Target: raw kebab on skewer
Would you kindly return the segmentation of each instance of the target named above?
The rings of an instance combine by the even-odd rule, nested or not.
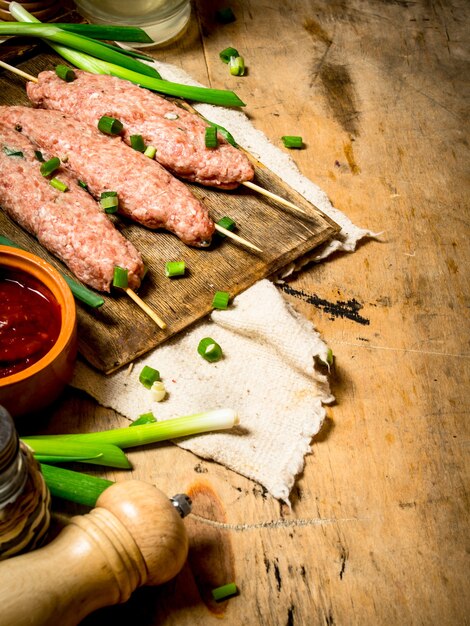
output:
[[[219,135],[217,148],[207,148],[205,144],[205,134],[208,124],[196,114],[187,111],[155,93],[122,79],[107,75],[96,75],[84,71],[74,70],[76,78],[70,82],[63,81],[54,71],[43,71],[37,76],[38,83],[28,82],[27,93],[32,103],[43,108],[58,110],[95,127],[102,116],[118,118],[124,125],[122,137],[129,145],[131,135],[141,135],[145,143],[156,147],[155,159],[165,168],[181,178],[204,185],[227,189],[232,189],[254,177],[254,169],[244,153],[235,148]]]
[[[163,228],[175,234],[186,244],[199,247],[209,245],[214,229],[214,223],[210,218],[207,210],[192,194],[187,187],[154,161],[125,145],[120,137],[111,137],[102,133],[95,127],[80,122],[58,111],[18,106],[1,106],[0,111],[0,121],[21,133],[49,153],[60,158],[64,166],[87,185],[91,194],[98,199],[103,191],[116,191],[119,198],[119,213],[151,229]]]
[[[138,288],[145,271],[140,255],[133,245],[118,232],[93,198],[77,184],[77,179],[61,167],[56,174],[68,187],[66,194],[50,185],[50,181],[41,174],[37,155],[38,147],[10,125],[0,123],[0,205],[11,218],[36,237],[43,246],[63,261],[82,282],[97,290],[109,292],[112,284],[114,267],[119,266],[128,270],[129,287]]]

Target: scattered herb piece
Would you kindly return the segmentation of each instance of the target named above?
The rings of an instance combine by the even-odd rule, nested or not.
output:
[[[13,157],[24,158],[24,156],[23,152],[16,149],[9,148],[8,146],[3,146],[3,152],[8,156]]]
[[[44,157],[43,156],[41,151],[36,150],[34,153],[36,157],[36,158],[39,162],[44,163],[45,161]]]
[[[243,76],[245,73],[245,67],[244,58],[241,56],[234,56],[230,58],[229,66],[230,68],[230,74],[234,76]]]
[[[116,191],[106,191],[101,193],[100,200],[99,202],[101,206],[107,214],[112,214],[116,213],[119,207],[119,200],[118,195]]]
[[[145,150],[145,144],[141,134],[137,134],[135,135],[131,135],[130,137],[131,147],[135,150],[140,152],[144,152]]]
[[[128,270],[119,266],[115,266],[113,276],[113,287],[126,288],[128,287]]]
[[[147,365],[143,367],[143,368],[139,375],[139,379],[140,383],[144,385],[149,390],[155,382],[160,380],[160,375],[159,371]]]
[[[236,226],[236,225],[235,221],[231,218],[227,216],[222,217],[217,223],[220,226],[228,230],[233,231],[235,230]],[[226,235],[222,233],[218,232],[218,236],[222,237],[226,237]]]
[[[205,144],[206,148],[215,148],[218,146],[217,129],[217,128],[213,126],[210,126],[205,129]]]
[[[43,162],[41,166],[40,167],[40,171],[43,177],[44,176],[48,176],[57,170],[60,166],[60,159],[57,157],[53,157],[47,161]]]
[[[58,191],[65,192],[69,189],[67,185],[62,181],[56,178],[52,178],[50,181],[51,186],[58,190]]]
[[[155,157],[157,151],[155,147],[150,145],[148,146],[147,146],[144,152],[144,155],[152,159]]]
[[[229,292],[225,291],[217,291],[214,295],[212,303],[212,307],[215,309],[219,309],[224,310],[228,308],[228,304],[229,302],[230,296]]]
[[[286,148],[294,148],[298,149],[303,147],[303,141],[301,136],[282,136],[281,138]]]
[[[165,265],[165,275],[170,278],[184,275],[186,270],[186,265],[184,261],[176,261],[174,262],[167,262]]]
[[[207,361],[212,363],[218,361],[222,358],[223,354],[222,350],[219,344],[209,337],[201,339],[199,343],[197,350],[200,355]]]
[[[123,125],[121,121],[115,118],[107,116],[102,116],[98,122],[98,129],[102,132],[106,134],[113,135],[118,135],[123,129]]]
[[[84,182],[81,180],[77,180],[77,184],[84,189],[88,191],[88,185]]]
[[[160,380],[154,382],[150,390],[152,399],[155,402],[159,402],[163,400],[165,398],[166,394],[166,389],[163,382]]]
[[[215,601],[221,601],[229,597],[236,595],[238,591],[236,584],[232,582],[212,590],[212,596]]]
[[[55,73],[56,73],[58,77],[67,82],[71,82],[75,80],[76,76],[75,72],[70,67],[60,64],[55,67]]]
[[[240,56],[238,51],[234,48],[233,47],[229,47],[219,52],[219,56],[223,62],[227,64],[230,62],[230,58],[232,57],[236,57]]]

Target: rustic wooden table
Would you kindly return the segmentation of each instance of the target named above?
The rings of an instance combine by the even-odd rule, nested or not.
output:
[[[465,208],[468,195],[468,137],[464,97],[468,72],[468,2],[455,0],[449,3],[417,1],[413,2],[287,0],[218,2],[195,0],[190,28],[177,44],[152,52],[160,59],[179,65],[205,85],[236,89],[254,125],[280,147],[282,134],[301,134],[306,148],[291,153],[303,174],[324,188],[334,204],[357,224],[383,233],[378,241],[367,241],[353,254],[344,254],[305,270],[290,282],[286,299],[314,323],[337,356],[331,383],[336,400],[292,493],[292,511],[265,494],[258,485],[214,463],[206,462],[170,444],[132,452],[135,477],[153,482],[168,493],[189,491],[194,499],[196,513],[219,524],[187,520],[192,545],[187,565],[176,580],[160,588],[139,589],[125,605],[102,610],[84,621],[87,626],[108,623],[184,625],[227,623],[231,625],[382,624],[463,624],[469,619],[467,497],[468,465],[465,458],[468,369],[468,251]],[[37,429],[52,432],[102,429],[128,423],[72,389]],[[217,53],[230,44],[245,56],[248,71],[245,77],[231,78]],[[214,607],[207,600],[209,589],[230,580],[236,580],[241,595]],[[231,4],[238,20],[227,26],[216,25],[212,17],[216,8]],[[130,475],[109,472],[107,476],[121,481]]]

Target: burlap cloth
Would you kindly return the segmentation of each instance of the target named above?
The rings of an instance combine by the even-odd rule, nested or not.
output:
[[[272,496],[287,502],[296,477],[303,469],[305,456],[310,450],[311,439],[320,430],[325,414],[324,404],[333,400],[326,377],[315,369],[315,358],[326,359],[327,347],[310,322],[296,313],[284,300],[270,280],[262,280],[237,297],[227,311],[213,311],[210,317],[136,361],[131,372],[126,368],[110,376],[100,374],[82,362],[78,362],[72,385],[86,391],[101,404],[114,409],[131,420],[151,410],[159,420],[225,407],[236,409],[240,418],[240,426],[233,430],[190,437],[175,443],[202,457],[214,460],[264,486]],[[271,144],[264,134],[255,129],[243,113],[209,105],[195,106],[203,116],[229,129],[238,143],[341,226],[338,237],[312,252],[310,260],[320,261],[336,250],[353,251],[359,239],[374,234],[353,225],[346,216],[332,206],[324,192],[301,174],[288,154]],[[150,394],[138,381],[139,373],[146,363],[160,372],[168,392],[166,401],[153,403]],[[207,363],[197,353],[198,340],[209,335],[223,347],[224,358],[217,363]],[[181,83],[196,84],[189,76],[174,66],[158,63],[157,68],[165,78]]]

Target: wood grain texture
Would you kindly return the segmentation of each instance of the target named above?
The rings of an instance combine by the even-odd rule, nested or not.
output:
[[[202,529],[210,551],[223,550],[220,572],[233,575],[241,594],[226,603],[223,624],[276,626],[394,624],[452,625],[468,623],[470,612],[468,585],[468,361],[469,357],[468,136],[469,7],[463,0],[410,2],[290,0],[231,2],[238,21],[224,27],[216,26],[212,11],[223,3],[197,0],[190,27],[181,43],[154,52],[159,58],[179,65],[206,85],[237,88],[255,125],[276,143],[283,134],[302,134],[307,147],[293,155],[302,172],[319,185],[355,223],[383,233],[379,241],[363,244],[353,255],[343,255],[307,269],[289,283],[285,298],[316,325],[337,356],[331,381],[336,400],[292,493],[292,511],[280,506],[252,482],[169,444],[132,452],[133,476],[152,481],[168,493],[186,490],[203,477],[225,510],[203,499],[198,514],[232,526],[214,527],[195,518],[190,524],[190,555]],[[161,588],[138,590],[124,606],[106,609],[85,620],[86,626],[108,623],[177,626],[221,624],[221,619],[209,610],[198,589],[203,570],[190,558],[181,575]],[[104,429],[127,421],[73,391],[44,419],[28,426],[28,430],[56,432]],[[233,79],[216,55],[229,44],[244,54],[249,74]],[[256,526],[280,518],[286,526]],[[124,480],[130,474],[109,472],[107,477]],[[277,389],[272,401],[282,402],[282,392]]]
[[[153,321],[122,293],[105,296],[105,304],[99,310],[78,304],[79,352],[93,365],[102,372],[109,373],[127,364],[185,328],[211,311],[213,294],[218,290],[228,291],[233,297],[260,279],[270,275],[307,253],[328,239],[339,230],[338,226],[266,168],[260,165],[255,168],[255,180],[258,185],[294,203],[306,211],[305,216],[242,187],[235,191],[225,192],[189,184],[195,196],[208,207],[212,218],[216,221],[227,215],[234,219],[238,228],[237,233],[261,249],[262,253],[249,251],[241,245],[214,235],[212,246],[207,250],[190,248],[169,233],[152,231],[122,218],[112,219],[122,233],[141,253],[149,271],[139,291],[140,297],[168,324],[165,331],[158,330]],[[39,245],[34,238],[17,226],[1,211],[0,216],[0,232],[48,261],[70,276],[74,276],[65,267]],[[4,72],[0,77],[0,104],[29,104],[22,79]],[[53,68],[58,58],[53,55],[41,54],[18,67],[35,77],[41,70]],[[188,269],[184,278],[172,281],[165,277],[164,267],[167,260],[184,260]]]

